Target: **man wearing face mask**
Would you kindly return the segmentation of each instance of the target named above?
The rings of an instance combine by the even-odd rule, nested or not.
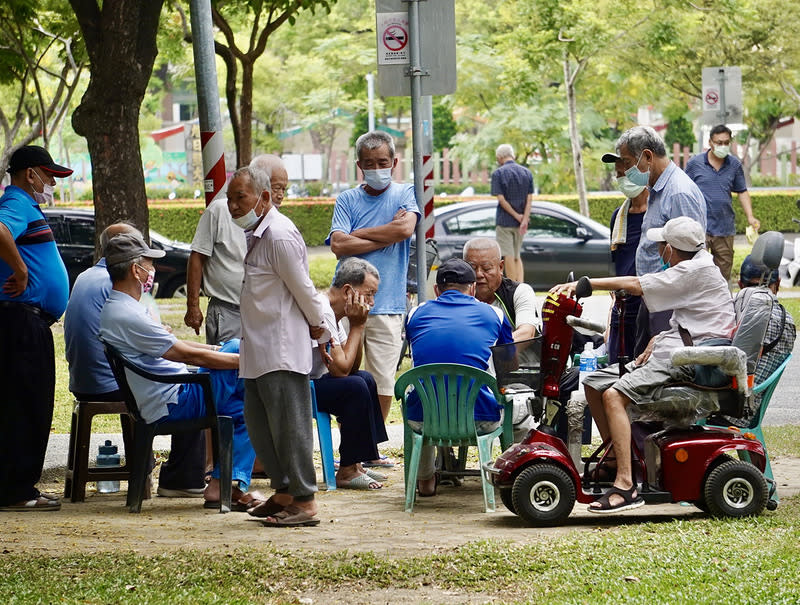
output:
[[[738,158],[730,154],[732,132],[727,126],[720,124],[712,128],[709,137],[710,148],[706,152],[693,156],[686,165],[686,172],[697,185],[705,197],[707,208],[707,247],[726,280],[730,280],[734,251],[735,220],[731,192],[736,193],[749,224],[758,232],[761,223],[753,216],[751,202],[741,162]]]
[[[616,153],[603,155],[603,162],[614,162],[617,174],[623,174],[634,186],[645,186],[649,188],[648,205],[642,220],[641,235],[636,252],[636,274],[641,277],[647,274],[662,271],[664,267],[663,259],[659,256],[658,243],[650,240],[646,234],[649,229],[661,228],[671,219],[683,216],[695,219],[705,230],[706,222],[706,206],[705,199],[696,184],[677,166],[668,158],[663,140],[651,127],[636,126],[622,133],[616,144]],[[668,328],[672,310],[650,313],[646,305],[640,305],[637,321],[637,334],[634,354],[637,355],[644,351],[652,336]]]
[[[616,183],[619,190],[626,198],[625,202],[613,212],[610,223],[611,235],[611,254],[617,276],[636,276],[636,254],[642,231],[642,222],[646,211],[649,192],[646,186],[633,184],[624,174],[618,166],[616,172]],[[636,335],[636,321],[642,297],[629,295],[624,301],[624,317],[620,317],[616,304],[612,307],[607,342],[607,348],[609,355],[609,363],[616,363],[619,351],[620,327],[622,323],[624,339],[623,348],[626,357],[633,354]],[[606,163],[616,163],[616,156],[612,154],[604,154],[601,159]]]
[[[51,230],[38,204],[52,204],[55,178],[69,177],[73,170],[54,163],[48,151],[38,146],[23,146],[12,154],[8,169],[12,180],[0,199],[0,341],[0,381],[3,386],[0,407],[0,510],[27,511],[59,510],[61,502],[57,496],[41,493],[35,486],[40,477],[48,441],[54,405],[55,381],[55,362],[53,338],[50,327],[63,313],[66,308],[69,290],[68,278]]]
[[[409,257],[410,239],[420,215],[415,198],[413,185],[403,185],[392,182],[392,171],[397,164],[394,143],[390,135],[381,131],[373,131],[360,136],[356,143],[357,165],[362,170],[365,182],[359,186],[342,192],[337,198],[330,233],[326,241],[339,260],[349,256],[357,256],[373,264],[378,270],[381,277],[381,284],[365,328],[364,349],[366,368],[375,378],[384,419],[388,416],[393,398],[395,370],[402,346],[402,321],[406,308],[406,279]]]

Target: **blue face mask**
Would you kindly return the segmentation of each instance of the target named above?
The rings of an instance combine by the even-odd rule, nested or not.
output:
[[[649,169],[646,173],[639,170],[638,165],[641,160],[643,153],[639,157],[635,165],[634,165],[625,172],[625,177],[632,183],[638,186],[647,186],[649,182]]]
[[[669,262],[664,259],[663,256],[659,256],[660,259],[662,264],[661,265],[660,271],[666,271],[671,266]],[[666,251],[666,246],[665,249]]]

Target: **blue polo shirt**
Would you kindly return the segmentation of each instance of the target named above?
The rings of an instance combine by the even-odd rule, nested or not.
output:
[[[505,200],[518,212],[523,213],[528,195],[533,193],[533,179],[531,171],[511,160],[509,160],[492,173],[491,182],[491,195],[497,196],[502,194]],[[496,225],[503,227],[518,227],[520,223],[498,205],[496,215]]]
[[[0,300],[25,303],[43,310],[56,319],[60,318],[66,307],[69,294],[69,283],[66,269],[60,255],[51,229],[38,205],[30,195],[17,186],[9,185],[0,199],[0,222],[7,227],[28,270],[28,285],[21,295],[14,297],[0,290]],[[12,273],[10,266],[0,258],[0,284],[4,284]]]
[[[101,258],[99,262],[81,273],[74,282],[64,317],[65,354],[69,367],[69,388],[71,392],[85,394],[105,394],[117,390],[118,386],[104,354],[102,344],[98,338],[100,327],[100,313],[111,290],[111,282],[106,266],[105,258]]]
[[[382,226],[391,222],[395,214],[401,209],[415,213],[419,219],[420,213],[416,201],[413,185],[393,183],[379,195],[371,196],[360,186],[342,192],[336,199],[331,229],[325,244],[330,245],[331,234],[336,230],[348,234],[362,228]],[[410,238],[358,256],[376,266],[380,276],[380,283],[371,314],[403,314],[406,310],[406,278],[408,269],[410,242]]]
[[[686,164],[685,172],[697,185],[705,198],[707,210],[707,221],[706,232],[713,236],[728,236],[735,235],[735,216],[732,204],[731,192],[740,193],[747,190],[746,180],[740,160],[734,156],[728,154],[719,170],[715,169],[708,160],[708,151],[694,156]]]
[[[455,290],[447,290],[436,299],[424,302],[409,313],[405,332],[410,343],[415,366],[433,363],[455,363],[472,366],[487,371],[493,345],[513,342],[511,326],[501,310],[479,301],[468,295]],[[476,400],[474,419],[481,421],[496,421],[500,419],[499,408],[491,391],[485,386]],[[412,393],[408,398],[409,420],[422,421],[422,406],[416,394]]]

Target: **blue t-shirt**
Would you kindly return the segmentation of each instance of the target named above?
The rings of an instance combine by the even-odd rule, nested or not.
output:
[[[746,180],[740,160],[734,156],[728,154],[719,170],[715,169],[708,160],[708,151],[694,156],[687,163],[685,170],[687,174],[697,185],[705,198],[707,210],[707,221],[706,232],[713,236],[730,236],[735,234],[735,216],[732,204],[731,192],[741,193],[747,190]]]
[[[511,160],[509,160],[493,172],[491,178],[491,195],[497,196],[502,194],[504,198],[516,211],[521,213],[524,211],[528,195],[533,193],[533,179],[531,171]],[[496,215],[496,225],[503,227],[517,227],[520,223],[509,214],[498,204]]]
[[[502,311],[456,290],[447,290],[434,300],[427,301],[412,310],[407,321],[406,334],[411,346],[412,355],[415,366],[433,363],[456,363],[476,367],[484,371],[488,369],[492,345],[513,342],[511,326]],[[496,421],[500,419],[499,408],[491,391],[484,386],[476,401],[474,419],[481,421]],[[416,394],[412,393],[408,399],[409,420],[422,421],[422,406]]]
[[[0,222],[7,227],[28,270],[28,285],[21,295],[14,297],[0,290],[0,300],[25,303],[43,310],[58,320],[65,311],[69,294],[69,284],[67,272],[58,250],[52,231],[37,203],[21,188],[9,185],[0,199]],[[0,284],[4,284],[12,273],[10,266],[0,258]]]
[[[102,394],[114,391],[118,388],[116,381],[105,357],[102,344],[98,338],[100,327],[100,313],[111,290],[111,282],[104,257],[97,264],[81,273],[75,281],[64,316],[65,355],[69,366],[69,388],[71,392],[85,394]]]
[[[386,190],[377,196],[368,195],[362,186],[344,191],[337,198],[330,232],[325,244],[330,244],[331,235],[335,230],[349,234],[358,229],[384,225],[391,222],[398,210],[402,209],[420,215],[415,198],[413,185],[392,183]],[[405,240],[358,256],[371,263],[377,268],[380,275],[380,284],[371,314],[404,314],[406,309],[406,280],[409,259],[410,239]]]
[[[167,375],[186,372],[185,364],[167,360],[162,357],[176,342],[177,338],[149,315],[145,306],[129,295],[112,289],[100,314],[100,334],[104,340],[113,346],[127,359],[151,373]],[[125,369],[128,382],[139,406],[142,417],[149,424],[168,414],[167,403],[178,403],[178,396],[180,385],[156,383]]]

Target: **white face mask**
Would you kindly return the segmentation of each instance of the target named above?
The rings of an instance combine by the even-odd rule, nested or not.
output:
[[[258,215],[255,211],[255,207],[257,207],[260,199],[251,210],[244,215],[238,218],[232,218],[233,222],[243,230],[248,230],[256,225],[263,215]]]
[[[392,176],[392,168],[383,168],[385,169],[363,170],[364,175],[364,179],[367,185],[373,189],[379,191],[386,189],[391,184]]]
[[[54,189],[50,184],[45,184],[37,172],[35,170],[34,172],[44,188],[42,192],[37,192],[34,188],[33,197],[37,204],[49,206],[53,204],[54,198]]]
[[[645,186],[632,183],[625,175],[621,177],[617,177],[616,182],[619,191],[628,198],[632,199],[638,196],[645,188]]]
[[[730,151],[730,145],[722,145],[713,147],[713,152],[715,156],[721,159],[725,159],[729,155]]]

